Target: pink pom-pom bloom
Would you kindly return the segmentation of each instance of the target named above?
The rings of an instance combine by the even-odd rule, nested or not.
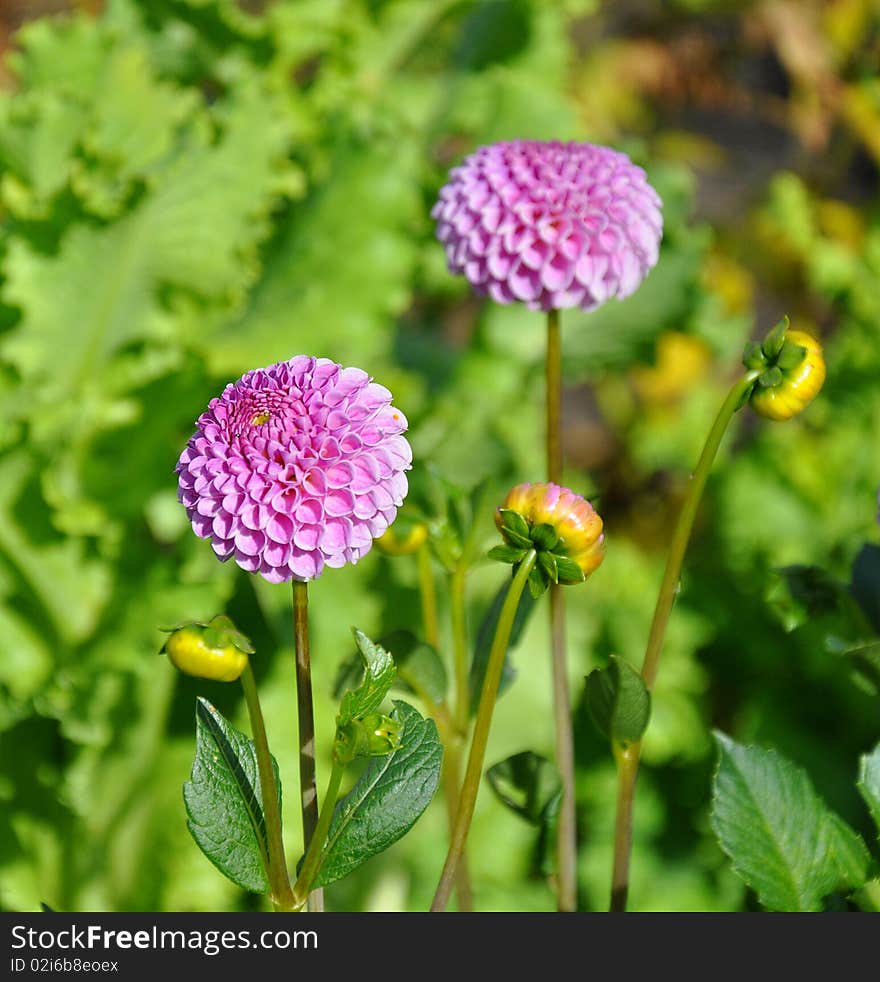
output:
[[[408,490],[406,474],[412,458],[408,442],[402,435],[408,424],[403,414],[391,405],[391,393],[358,368],[345,368],[327,359],[298,356],[289,361],[249,372],[211,401],[178,462],[179,496],[198,536],[211,539],[213,550],[223,562],[232,557],[238,565],[273,582],[316,579],[325,568],[357,562],[391,523]]]
[[[622,299],[633,293],[657,261],[662,230],[661,200],[646,178],[645,172],[622,153],[590,143],[517,141],[482,146],[452,170],[431,215],[437,220],[437,237],[444,245],[450,271],[464,275],[477,292],[503,304],[521,301],[534,311],[571,308],[594,309],[612,297]]]

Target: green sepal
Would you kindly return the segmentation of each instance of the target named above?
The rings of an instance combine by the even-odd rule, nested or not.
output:
[[[779,355],[785,342],[785,338],[790,324],[789,318],[785,315],[768,333],[765,337],[761,345],[761,350],[768,360],[774,362]]]
[[[498,509],[502,524],[502,529],[506,532],[511,533],[530,543],[529,526],[524,517],[513,509]]]
[[[784,372],[792,372],[801,366],[808,353],[807,348],[790,340],[786,339],[782,348],[776,360],[776,365]]]
[[[207,622],[188,621],[180,623],[172,627],[162,627],[158,629],[169,636],[185,629],[198,629],[206,646],[212,649],[220,649],[233,647],[246,654],[254,654],[255,650],[249,638],[238,629],[226,614],[217,615]],[[167,652],[167,640],[158,653],[163,654]]]
[[[565,583],[576,583],[585,581],[586,577],[579,565],[568,557],[553,553],[552,557],[555,562],[559,581]]]
[[[742,362],[745,367],[750,370],[762,369],[766,364],[766,358],[762,350],[761,344],[757,342],[748,342],[744,349]]]
[[[746,405],[751,397],[751,396],[757,383],[756,381],[749,385],[742,392],[734,410],[736,412]]]
[[[537,554],[537,565],[546,578],[555,584],[558,583],[559,578],[557,568],[557,564],[552,554],[542,551]]]
[[[779,386],[783,381],[783,375],[781,369],[775,365],[765,370],[758,378],[757,384],[763,388],[774,388]]]
[[[647,727],[650,718],[651,700],[650,694],[641,676],[628,662],[616,655],[611,655],[608,666],[591,672],[586,681],[586,696],[589,712],[600,732],[610,740],[627,745],[640,739]]]
[[[531,595],[534,599],[538,599],[542,595],[549,585],[538,566],[536,566],[531,571],[528,578],[528,584]]]
[[[558,534],[551,524],[543,523],[533,527],[530,534],[530,538],[535,547],[539,551],[550,551],[558,544],[559,540]]]
[[[209,621],[204,633],[204,641],[210,648],[223,648],[232,646],[247,654],[254,654],[255,650],[249,638],[238,629],[227,615],[217,615]]]
[[[337,727],[333,752],[335,758],[339,763],[348,764],[358,757],[376,757],[395,752],[400,746],[401,723],[393,718],[379,713],[372,713],[361,719],[352,719],[343,726]]]
[[[490,549],[487,555],[489,559],[511,564],[519,563],[529,550],[525,547],[517,547],[505,545],[499,545]]]

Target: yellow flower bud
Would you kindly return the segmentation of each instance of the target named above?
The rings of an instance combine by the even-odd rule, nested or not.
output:
[[[818,341],[803,331],[789,329],[785,336],[785,346],[776,363],[779,379],[775,385],[765,386],[758,380],[749,398],[750,406],[760,415],[776,421],[784,421],[800,413],[820,391],[826,376],[826,369],[822,348]]]
[[[247,638],[236,629],[229,618],[224,615],[219,615],[206,624],[196,623],[182,625],[172,631],[162,650],[179,670],[188,675],[216,681],[229,682],[237,680],[245,669],[249,654],[254,652]]]

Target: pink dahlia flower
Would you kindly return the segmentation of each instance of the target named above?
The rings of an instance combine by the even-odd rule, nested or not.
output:
[[[535,311],[571,308],[594,309],[612,297],[622,299],[633,293],[657,261],[662,231],[661,200],[646,178],[645,172],[622,153],[589,143],[517,141],[482,146],[453,169],[431,214],[437,221],[437,238],[444,244],[450,271],[465,275],[476,291],[502,304],[522,301]]]
[[[211,539],[214,551],[223,562],[233,557],[238,565],[273,582],[315,579],[325,566],[336,567],[357,562],[391,523],[409,488],[405,472],[411,465],[411,449],[402,434],[408,426],[404,415],[391,405],[391,393],[358,368],[345,368],[327,359],[298,356],[289,361],[249,372],[211,401],[178,462],[179,496],[198,536]]]

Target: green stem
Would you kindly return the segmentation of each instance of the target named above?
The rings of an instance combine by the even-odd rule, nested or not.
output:
[[[276,908],[282,910],[293,910],[293,901],[284,852],[278,794],[256,682],[249,662],[240,677],[245,697],[256,754],[266,828],[268,855],[268,872],[272,901]]]
[[[561,778],[562,795],[557,830],[558,875],[556,887],[558,910],[575,911],[577,901],[577,842],[574,739],[566,654],[565,610],[561,587],[555,583],[550,589],[550,611],[553,697],[557,764]],[[561,484],[563,467],[561,407],[562,402],[561,335],[559,311],[550,310],[547,319],[547,340],[545,366],[547,472],[549,482]]]
[[[561,336],[559,310],[549,310],[547,320],[547,337],[545,367],[547,469],[548,481],[555,483],[561,483],[563,465],[561,413],[562,386],[561,369]]]
[[[308,582],[293,580],[293,619],[296,662],[296,687],[298,714],[299,767],[304,853],[308,852],[318,821],[318,805],[316,784],[314,718],[310,656],[308,614]],[[323,911],[323,891],[318,890],[309,899],[309,910],[313,912]]]
[[[470,827],[479,788],[494,707],[513,624],[521,595],[536,560],[536,551],[531,549],[520,564],[509,588],[501,611],[490,651],[487,668],[475,721],[472,740],[449,848],[445,863],[430,910],[438,913],[446,908]]]
[[[470,712],[470,702],[468,660],[468,644],[466,618],[466,565],[463,557],[458,563],[450,577],[450,613],[452,630],[453,660],[455,691],[454,718],[457,730],[461,736],[465,736],[468,728]]]
[[[751,370],[736,381],[729,392],[710,430],[690,483],[674,532],[649,634],[641,675],[650,691],[656,680],[665,634],[678,586],[683,561],[708,476],[723,437],[731,420],[759,373]],[[641,746],[640,742],[630,746],[625,757],[617,749],[615,753],[618,764],[618,785],[611,910],[622,911],[626,909],[632,836],[632,821],[635,789]]]
[[[424,640],[435,649],[439,649],[439,626],[436,593],[432,567],[430,547],[426,543],[419,547],[417,554],[418,575],[424,634]]]
[[[310,887],[320,867],[324,847],[345,769],[345,765],[338,762],[334,757],[331,773],[322,808],[299,874],[293,889],[293,901],[294,909],[300,909],[316,891],[310,894]]]

